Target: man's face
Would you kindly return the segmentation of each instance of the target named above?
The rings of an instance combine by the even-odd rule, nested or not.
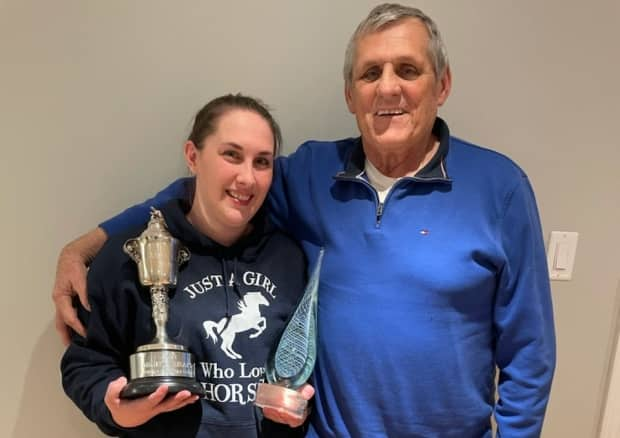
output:
[[[352,82],[345,88],[345,95],[348,107],[351,113],[355,114],[365,148],[380,154],[407,148],[427,148],[438,107],[446,100],[450,90],[451,80],[448,68],[440,80],[436,77],[428,51],[429,37],[425,25],[412,17],[386,26],[378,31],[363,36],[358,40],[356,56],[353,66]]]

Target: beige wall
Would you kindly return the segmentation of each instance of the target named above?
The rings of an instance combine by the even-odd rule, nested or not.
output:
[[[63,350],[54,332],[50,298],[56,256],[62,244],[130,203],[143,199],[183,172],[181,144],[193,113],[208,99],[224,92],[241,90],[260,96],[273,106],[284,130],[287,152],[307,138],[336,138],[355,134],[355,126],[344,105],[340,72],[342,55],[349,34],[375,1],[302,1],[113,0],[0,0],[0,129],[2,213],[1,217],[3,300],[0,322],[3,389],[0,404],[0,435],[15,437],[98,437],[96,429],[80,416],[59,388],[58,361]],[[617,44],[620,38],[619,6],[616,0],[569,1],[557,0],[438,2],[431,0],[415,2],[438,20],[448,45],[454,73],[454,92],[443,111],[454,134],[507,153],[524,167],[535,185],[546,236],[552,230],[579,231],[580,239],[573,281],[553,284],[559,362],[544,433],[544,438],[595,437],[604,390],[615,296],[620,279],[618,226],[620,222],[619,142],[614,135],[617,127],[620,67]]]

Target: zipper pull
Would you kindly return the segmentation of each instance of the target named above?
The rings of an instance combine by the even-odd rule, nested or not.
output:
[[[378,205],[376,215],[376,226],[378,227],[381,221],[382,213],[383,215],[384,204],[380,202]]]

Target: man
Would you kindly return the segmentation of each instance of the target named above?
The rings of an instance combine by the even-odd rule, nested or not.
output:
[[[535,437],[540,435],[555,363],[555,344],[551,300],[541,231],[534,197],[526,175],[507,157],[451,137],[446,123],[436,113],[451,91],[451,74],[444,45],[435,23],[419,10],[391,3],[375,7],[353,34],[345,56],[345,97],[349,109],[355,116],[362,137],[334,142],[307,142],[288,158],[280,159],[269,201],[274,220],[300,241],[311,263],[322,245],[326,249],[320,288],[318,358],[312,381],[317,392],[308,437],[491,437],[490,417],[494,414],[501,436]],[[84,262],[94,255],[107,234],[144,219],[146,207],[183,193],[187,180],[175,183],[152,199],[103,224],[96,230],[68,245],[61,254],[54,296],[59,330],[63,332],[63,320],[77,329],[69,303],[72,288],[77,288],[83,301]],[[498,398],[495,402],[495,367],[499,368]]]

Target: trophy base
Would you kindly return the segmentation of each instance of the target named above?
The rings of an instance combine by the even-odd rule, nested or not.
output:
[[[201,385],[195,380],[195,367],[192,356],[184,347],[167,343],[148,344],[138,347],[138,351],[130,356],[130,376],[128,385],[121,392],[121,398],[130,399],[142,397],[151,394],[161,385],[168,385],[168,394],[175,394],[181,391],[186,390],[195,395],[204,396],[204,391]]]
[[[124,399],[133,399],[149,395],[155,391],[160,385],[168,385],[168,394],[175,394],[184,390],[189,391],[192,395],[197,395],[201,397],[205,395],[203,388],[196,380],[184,377],[147,377],[131,380],[121,392],[120,397]]]
[[[259,383],[256,394],[255,405],[264,408],[272,408],[289,415],[300,419],[304,419],[308,403],[297,391],[277,385],[265,383]]]

